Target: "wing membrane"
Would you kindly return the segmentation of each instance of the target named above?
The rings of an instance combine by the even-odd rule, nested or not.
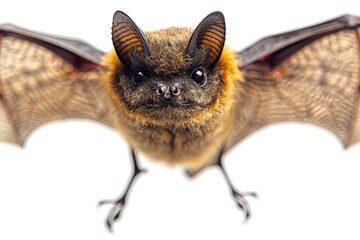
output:
[[[241,84],[237,101],[236,125],[226,147],[228,149],[252,132],[261,127],[272,123],[284,121],[297,121],[315,124],[328,129],[336,134],[341,140],[345,147],[360,141],[360,116],[359,112],[360,90],[360,76],[359,71],[360,67],[359,56],[359,29],[353,28],[331,33],[319,38],[293,53],[287,59],[269,71],[256,71],[252,67],[244,69],[245,82]]]
[[[102,86],[100,85],[101,67],[97,62],[93,62],[60,46],[54,44],[41,38],[33,38],[34,36],[21,35],[19,32],[9,33],[2,29],[0,41],[0,140],[15,143],[21,145],[29,134],[37,127],[46,122],[59,119],[74,118],[85,118],[95,120],[111,126],[110,116],[112,112],[108,108]],[[55,42],[60,40],[55,38]]]

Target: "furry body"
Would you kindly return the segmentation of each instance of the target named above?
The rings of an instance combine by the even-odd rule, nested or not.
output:
[[[102,81],[108,92],[109,100],[112,109],[116,110],[113,117],[114,124],[120,131],[133,148],[142,152],[153,159],[166,161],[171,164],[179,163],[184,164],[189,168],[201,168],[217,157],[225,142],[232,125],[231,110],[234,106],[232,101],[238,85],[236,82],[241,81],[241,74],[238,69],[236,57],[233,51],[225,47],[217,64],[210,70],[208,78],[214,82],[205,87],[210,94],[202,94],[193,87],[189,86],[183,91],[186,98],[196,102],[195,106],[186,107],[181,106],[176,108],[170,107],[152,110],[134,106],[132,102],[138,102],[147,94],[139,89],[131,96],[124,97],[123,94],[132,94],[131,90],[125,87],[119,91],[117,84],[126,85],[127,78],[125,68],[113,51],[106,55],[103,61],[106,71]],[[181,77],[191,66],[195,60],[188,56],[185,52],[192,30],[183,28],[171,28],[169,29],[146,33],[152,54],[150,58],[145,59],[146,63],[157,73],[161,76],[161,81],[170,81],[175,77]],[[190,80],[183,76],[185,84],[192,84]]]

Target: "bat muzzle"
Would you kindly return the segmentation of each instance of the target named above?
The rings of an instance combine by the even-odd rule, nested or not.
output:
[[[182,86],[181,85],[180,83],[174,83],[168,84],[162,83],[158,83],[157,86],[157,90],[156,88],[155,94],[159,97],[167,99],[175,98],[180,95]]]

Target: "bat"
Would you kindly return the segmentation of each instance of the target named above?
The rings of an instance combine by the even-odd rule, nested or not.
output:
[[[235,86],[231,88],[239,97],[227,97],[242,107],[235,115],[231,124],[225,124],[233,127],[225,134],[226,144],[220,147],[211,147],[219,156],[193,160],[188,167],[190,174],[194,174],[207,166],[215,163],[221,166],[220,156],[244,137],[259,127],[273,122],[294,120],[314,123],[334,131],[346,146],[358,141],[358,118],[355,110],[358,90],[357,72],[348,69],[356,69],[356,61],[351,56],[356,56],[355,42],[349,43],[351,37],[346,35],[344,31],[356,34],[357,18],[345,17],[321,25],[266,39],[239,53],[233,53],[224,47],[225,27],[220,13],[215,13],[205,18],[192,35],[188,30],[186,53],[193,59],[211,59],[200,64],[208,71],[205,85],[199,84],[200,88],[216,82],[210,78],[217,75],[218,68],[213,73],[210,69],[223,67],[222,58],[225,63],[237,63],[230,75],[236,75],[230,79],[238,81]],[[113,109],[114,114],[124,114],[123,103],[111,104],[111,100],[118,101],[117,96],[111,96],[113,87],[105,84],[114,77],[102,77],[104,73],[110,75],[116,73],[136,73],[132,84],[136,85],[136,79],[142,83],[144,74],[133,70],[134,59],[143,55],[150,58],[155,53],[150,51],[152,41],[147,42],[147,38],[135,24],[124,13],[118,13],[117,19],[114,15],[114,23],[126,23],[131,30],[131,34],[136,36],[136,51],[121,53],[122,49],[117,49],[116,45],[128,44],[113,40],[117,56],[114,53],[107,55],[108,64],[113,64],[117,71],[113,71],[112,66],[108,65],[103,69],[100,60],[101,53],[79,42],[39,35],[7,26],[2,27],[3,64],[3,79],[1,96],[3,107],[3,117],[2,140],[21,144],[32,129],[45,122],[56,119],[80,117],[93,119],[118,128],[125,136],[135,132],[125,133],[129,128],[121,125],[132,123],[116,123],[117,120],[122,121],[122,117],[110,120],[107,114]],[[50,74],[42,74],[44,81],[37,81],[40,65],[24,66],[21,73],[26,75],[26,83],[11,81],[20,77],[9,66],[15,61],[6,61],[7,54],[18,53],[17,46],[39,53],[43,50],[34,49],[38,45],[57,54],[44,55],[43,59],[37,53],[36,60],[52,62],[53,66],[47,66]],[[339,60],[347,68],[338,70],[339,63],[335,62],[333,66],[316,65],[316,69],[310,71],[305,80],[301,73],[295,74],[296,69],[302,73],[307,69],[297,69],[292,66],[309,62],[309,50],[321,56]],[[209,34],[202,41],[192,37],[203,31],[207,32],[206,25],[214,21],[217,27],[222,25],[223,32],[215,32],[216,36],[223,34],[220,42],[207,42],[214,29],[210,27]],[[173,98],[181,88],[174,85],[169,86],[159,85],[155,91],[157,95],[166,98],[169,93]],[[243,208],[247,217],[250,213],[246,201],[241,193],[232,189],[233,193],[238,199],[239,207]],[[177,103],[169,102],[167,109],[157,101],[150,103],[150,108],[165,108],[166,116],[172,108],[176,108]],[[154,111],[148,113],[142,109],[138,109],[141,117],[151,114],[157,121],[164,116]],[[122,209],[115,205],[113,216],[108,218],[109,229]],[[334,53],[322,55],[324,44],[335,45]],[[26,92],[24,102],[33,108],[22,106],[15,101]],[[172,114],[176,120],[183,118],[184,113],[179,110]],[[156,79],[160,74],[172,76],[167,70],[159,69],[160,73],[153,73]],[[149,69],[154,62],[148,61],[141,68]],[[7,116],[11,111],[14,115],[15,123],[11,122]],[[135,170],[134,178],[141,171],[134,160]],[[57,81],[61,76],[70,77],[70,81]],[[36,101],[47,102],[45,106],[36,106]],[[192,78],[198,78],[198,69],[194,69]],[[313,89],[308,97],[305,91],[298,91],[304,89]],[[344,94],[352,94],[338,96],[338,89],[344,90]],[[191,102],[182,102],[187,111]],[[313,78],[321,81],[317,83],[305,81]],[[132,143],[131,136],[126,136],[132,147],[137,143]],[[103,80],[107,93],[100,84],[99,79]],[[197,92],[199,97],[194,98],[203,101],[201,93]],[[140,145],[134,149],[146,152]],[[34,87],[42,90],[31,94]],[[17,55],[19,63],[24,59],[21,55]],[[11,125],[20,126],[15,130],[16,134],[10,132],[15,129]],[[147,89],[143,89],[141,96],[146,96]],[[110,105],[103,100],[110,96]],[[201,125],[206,119],[201,119],[196,119]],[[320,63],[325,59],[317,58],[315,62]],[[158,148],[155,153],[148,152],[150,156],[158,154]],[[204,50],[202,54],[196,53],[197,49]],[[7,105],[4,103],[15,103],[15,107]],[[149,119],[138,118],[140,123]],[[201,106],[204,102],[197,102],[195,106]],[[7,45],[6,38],[10,38],[11,43]],[[347,49],[350,53],[337,52]],[[327,76],[323,77],[323,73],[331,75],[331,79]],[[64,72],[52,70],[63,68]],[[228,54],[235,56],[227,60]],[[159,138],[166,141],[162,133]],[[224,143],[224,139],[215,144]],[[131,99],[129,102],[142,100]],[[343,103],[345,99],[352,102]],[[179,146],[170,142],[166,144]],[[126,86],[126,82],[118,86]],[[145,146],[153,150],[153,146]],[[15,47],[12,52],[7,50]],[[196,142],[202,145],[202,140]],[[209,155],[215,155],[208,150]],[[124,31],[118,30],[120,35]],[[121,88],[121,92],[128,92]],[[14,37],[19,38],[17,43]],[[49,99],[56,100],[52,103]],[[180,162],[184,159],[176,159]],[[120,205],[125,203],[120,201]]]

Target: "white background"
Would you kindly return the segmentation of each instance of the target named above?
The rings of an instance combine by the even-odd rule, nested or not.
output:
[[[306,125],[294,124],[279,124],[268,127],[247,138],[226,156],[226,166],[235,185],[243,191],[254,190],[260,195],[258,200],[249,200],[254,214],[249,223],[242,225],[242,214],[235,205],[222,176],[217,169],[209,169],[191,180],[185,176],[181,168],[172,168],[152,163],[142,157],[141,165],[150,170],[136,181],[121,219],[115,226],[115,234],[109,234],[102,224],[110,207],[96,208],[98,200],[118,197],[127,182],[131,169],[127,145],[116,131],[96,123],[82,120],[70,120],[49,123],[34,131],[27,140],[24,148],[0,142],[0,239],[223,239],[360,239],[360,146],[356,145],[345,151],[336,137],[326,130]],[[173,2],[143,1],[24,1],[8,0],[0,7],[0,22],[10,22],[30,29],[83,39],[105,51],[111,49],[110,31],[113,11],[123,10],[145,31],[174,26],[196,27],[202,18],[216,9],[224,12],[227,22],[227,43],[234,49],[241,49],[264,36],[315,23],[347,13],[360,14],[360,1],[316,1],[242,1],[235,6],[233,2],[208,0],[202,2],[178,0]]]

